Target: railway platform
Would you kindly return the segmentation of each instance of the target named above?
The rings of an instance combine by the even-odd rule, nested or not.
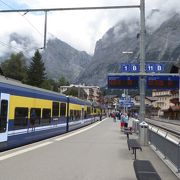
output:
[[[117,121],[115,123],[112,118],[107,118],[105,123],[111,123],[112,120],[112,125],[111,134],[112,142],[117,140],[118,144],[119,142],[119,147],[116,147],[117,152],[119,152],[119,156],[117,157],[117,161],[121,162],[119,166],[119,179],[129,180],[132,179],[136,179],[134,170],[133,166],[134,158],[133,151],[129,151],[128,149],[127,140],[127,135],[123,132],[121,130],[119,126],[119,120],[115,120]],[[178,174],[174,174],[169,168],[160,158],[149,145],[147,146],[142,146],[142,151],[138,150],[136,152],[136,159],[141,160],[147,160],[151,162],[154,167],[161,178],[163,180],[175,180],[179,179],[179,178]],[[131,139],[138,139],[138,135],[134,134],[128,136]]]
[[[135,180],[136,177],[133,165],[134,160],[134,156],[131,151],[129,151],[127,143],[127,135],[120,131],[119,121],[114,122],[112,118],[107,118],[105,119],[83,128],[72,132],[48,139],[47,140],[26,146],[6,152],[0,153],[0,163],[1,161],[0,169],[1,177],[5,180],[11,179],[16,180],[22,179],[31,180],[37,180],[41,179],[46,180],[58,180],[56,179],[70,180]],[[178,180],[178,178],[164,163],[149,146],[142,146],[142,151],[137,150],[136,155],[136,160],[148,160],[150,161],[162,180]],[[135,134],[129,136],[129,138],[137,138]],[[9,169],[11,169],[11,173],[7,173]]]

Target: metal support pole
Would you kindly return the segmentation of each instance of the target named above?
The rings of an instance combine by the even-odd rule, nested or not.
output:
[[[44,31],[44,49],[46,49],[46,44],[47,30],[47,11],[45,11],[45,18]]]
[[[67,115],[66,128],[66,132],[69,132],[69,96],[65,96],[67,97]]]
[[[124,92],[125,100],[126,102],[126,90],[124,88]],[[126,112],[126,108],[124,103],[124,114]]]
[[[140,86],[140,122],[144,121],[145,117],[145,76],[143,75],[145,72],[145,0],[140,0],[140,21],[141,25],[140,38],[140,80],[139,78]]]

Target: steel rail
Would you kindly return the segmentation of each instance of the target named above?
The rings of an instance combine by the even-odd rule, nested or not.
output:
[[[154,119],[150,118],[152,119],[146,118],[149,122],[150,121],[161,122],[167,124],[176,125],[180,126],[180,120],[179,123],[175,122],[172,120],[172,122],[168,121],[164,119]]]
[[[163,125],[158,125],[152,122],[146,121],[147,123],[153,126],[166,131],[167,132],[171,133],[173,135],[178,138],[180,138],[180,132],[177,131],[166,127],[161,126]],[[158,122],[160,122],[159,120]],[[171,124],[170,122],[169,124]]]

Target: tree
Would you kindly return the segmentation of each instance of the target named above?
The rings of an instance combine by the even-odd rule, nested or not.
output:
[[[73,86],[73,87],[70,88],[65,91],[64,94],[76,97],[78,97],[78,88]]]
[[[42,84],[41,87],[45,89],[51,90],[57,92],[58,92],[58,84],[55,80],[51,79],[47,79],[49,80],[45,80]]]
[[[16,54],[11,54],[10,58],[5,61],[2,64],[1,62],[1,67],[4,74],[6,76],[10,78],[15,79],[21,81],[25,81],[25,80],[27,76],[26,71],[27,71],[26,60],[24,54],[21,52],[20,52]]]
[[[27,83],[34,86],[41,87],[42,83],[46,80],[46,75],[45,68],[44,64],[42,60],[42,57],[38,50],[37,50],[34,55],[34,57],[33,57],[27,72],[28,78]]]
[[[42,84],[41,83],[41,88],[49,90],[53,90],[53,87],[50,80],[44,80]]]
[[[62,76],[61,77],[58,81],[59,86],[68,86],[69,84],[69,82],[64,78],[66,77]]]

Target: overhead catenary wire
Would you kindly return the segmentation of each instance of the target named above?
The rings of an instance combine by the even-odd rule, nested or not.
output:
[[[30,11],[27,11],[23,14],[22,14],[19,12],[17,12],[20,16],[24,18],[30,25],[31,27],[32,25],[32,27],[39,35],[43,36],[43,35],[30,21],[24,16]],[[0,1],[0,2],[4,4],[6,6],[12,10],[15,10],[13,7],[1,0]]]
[[[128,5],[126,6],[100,6],[94,7],[96,6],[92,7],[76,7],[60,8],[49,8],[33,9],[18,9],[14,10],[16,9],[10,10],[0,10],[0,13],[5,13],[22,12],[26,12],[23,14],[26,14],[28,12],[45,12],[45,23],[44,40],[44,50],[46,47],[46,26],[47,22],[46,24],[47,18],[47,12],[52,11],[79,11],[84,10],[82,11],[87,10],[85,11],[90,10],[111,9],[116,9],[133,8],[139,8],[139,10],[141,6],[139,5]]]
[[[0,40],[0,45],[2,45],[2,46],[14,49],[17,53],[20,52],[21,52],[25,49],[21,49],[7,44],[1,41]],[[27,54],[25,55],[30,58],[32,58]]]
[[[43,35],[29,20],[23,15],[25,15],[29,12],[28,11],[26,12],[23,14],[22,14],[19,12],[17,12],[20,16],[24,18],[30,25],[39,35],[43,36]],[[21,51],[25,52],[28,50],[24,48],[20,49],[16,47],[9,45],[1,41],[0,40],[0,45],[5,46],[3,47],[7,47],[13,49],[14,49],[15,52],[16,50],[17,54],[20,50]],[[7,7],[13,10],[15,10],[13,7],[1,0],[0,1],[0,2],[6,6]],[[32,58],[26,53],[25,54],[26,56],[30,58]]]

